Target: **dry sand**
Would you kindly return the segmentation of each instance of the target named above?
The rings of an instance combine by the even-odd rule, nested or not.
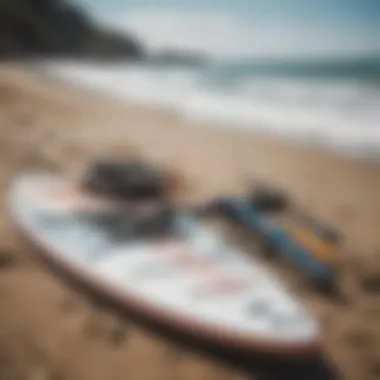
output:
[[[123,322],[110,312],[90,303],[85,297],[76,293],[34,261],[29,248],[22,244],[15,233],[9,218],[5,196],[11,179],[20,169],[30,166],[52,167],[74,172],[88,157],[105,148],[113,150],[137,150],[147,157],[182,170],[188,180],[186,199],[194,201],[227,192],[240,193],[249,178],[267,179],[286,188],[301,205],[306,205],[311,212],[341,229],[346,237],[344,254],[340,268],[339,286],[348,301],[340,303],[318,295],[283,264],[278,264],[282,274],[302,295],[324,324],[327,351],[346,379],[359,380],[380,379],[380,216],[380,167],[320,151],[298,148],[245,133],[219,132],[192,125],[172,115],[114,101],[65,85],[50,81],[35,72],[10,65],[0,67],[0,184],[1,188],[0,251],[0,379],[63,380],[116,380],[121,379],[142,380],[177,379],[185,380],[238,379],[240,375],[232,371],[172,347],[150,335],[131,323]]]

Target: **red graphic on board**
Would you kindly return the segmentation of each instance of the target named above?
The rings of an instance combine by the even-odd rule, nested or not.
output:
[[[252,283],[250,280],[241,278],[242,279],[234,278],[230,278],[224,277],[226,278],[221,278],[214,281],[211,280],[207,282],[197,290],[196,295],[202,298],[207,298],[211,296],[225,295],[229,295],[238,293],[247,289]]]
[[[80,191],[74,187],[67,186],[63,187],[51,189],[51,191],[47,191],[29,194],[30,200],[43,202],[49,205],[54,206],[63,207],[74,210],[85,210],[102,209],[108,206],[108,203],[98,198],[89,195],[85,193]]]
[[[201,283],[202,283],[195,293],[195,296],[200,298],[219,295],[224,295],[235,294],[248,288],[252,283],[251,279],[243,278],[238,278],[226,275],[215,265],[211,264],[201,257],[197,256],[193,249],[181,244],[172,242],[168,243],[166,242],[157,246],[160,253],[182,267],[198,275],[202,278]]]

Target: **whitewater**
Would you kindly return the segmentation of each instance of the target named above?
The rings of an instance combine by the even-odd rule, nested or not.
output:
[[[86,63],[63,61],[49,61],[42,64],[44,70],[58,78],[120,99],[174,112],[178,115],[196,121],[214,128],[224,128],[241,129],[267,134],[305,145],[328,148],[337,152],[380,162],[380,83],[358,78],[324,78],[260,75],[249,73],[237,76],[222,74],[214,67],[169,67],[145,64],[105,63]]]

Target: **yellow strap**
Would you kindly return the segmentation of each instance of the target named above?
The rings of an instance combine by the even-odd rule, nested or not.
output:
[[[293,228],[289,228],[288,231],[295,241],[298,244],[309,251],[315,256],[322,261],[330,262],[334,261],[338,258],[340,251],[336,246],[330,243],[324,241],[316,235],[311,231],[305,229]]]

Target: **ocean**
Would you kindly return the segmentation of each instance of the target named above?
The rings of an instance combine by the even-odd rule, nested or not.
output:
[[[97,63],[66,61],[45,62],[43,68],[54,75],[78,85],[87,87],[124,100],[136,102],[174,112],[182,117],[197,121],[214,128],[244,129],[271,135],[305,145],[329,148],[335,151],[380,162],[380,59],[362,59],[329,60],[290,62],[243,60],[212,61],[201,65],[171,65],[148,63],[135,64],[123,63]]]

